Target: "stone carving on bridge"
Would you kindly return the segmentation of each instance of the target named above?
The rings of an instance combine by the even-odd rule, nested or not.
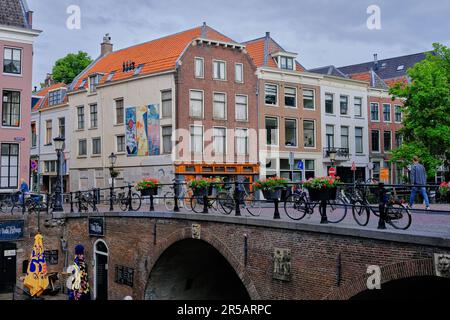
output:
[[[436,276],[450,278],[450,254],[436,254],[434,255],[435,261],[435,268]]]
[[[274,271],[273,278],[279,280],[286,281],[290,281],[291,279],[291,250],[287,249],[275,248],[274,255]]]
[[[192,238],[195,239],[201,239],[201,225],[197,224],[193,224],[192,227]]]

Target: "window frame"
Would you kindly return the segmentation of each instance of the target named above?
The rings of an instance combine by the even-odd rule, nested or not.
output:
[[[78,157],[87,157],[88,153],[87,144],[87,139],[85,138],[83,139],[78,139]],[[84,152],[85,150],[84,154],[80,154],[81,150],[80,145],[81,147],[81,142],[84,142]]]
[[[303,119],[303,136],[304,140],[303,147],[306,149],[316,149],[317,147],[317,139],[316,120],[312,119]],[[313,124],[314,144],[314,146],[305,146],[305,122],[312,122]]]
[[[223,92],[213,91],[212,96],[212,101],[213,105],[212,112],[213,120],[222,121],[227,121],[228,117],[228,96],[226,92]],[[217,118],[214,113],[215,109],[215,105],[216,101],[215,99],[216,95],[223,95],[225,99],[224,100],[224,118]],[[222,103],[222,101],[219,102]]]
[[[244,82],[244,64],[242,63],[235,63],[235,82],[239,84],[243,84]],[[241,81],[238,81],[237,76],[237,66],[240,66],[241,68]]]
[[[2,71],[3,74],[5,75],[22,76],[23,74],[23,48],[8,46],[4,46],[3,49],[3,54],[1,58],[3,66]],[[5,56],[5,52],[7,49],[11,50],[12,58],[11,62],[13,63],[17,60],[12,59],[14,58],[14,50],[19,51],[20,51],[20,72],[16,73],[17,72],[11,72],[5,71],[5,67],[6,67],[5,63],[6,61]]]
[[[381,151],[381,139],[380,130],[378,129],[372,129],[371,132],[371,152],[376,153],[380,153]],[[373,134],[374,132],[378,132],[378,149],[376,150],[374,150],[373,139]]]
[[[298,91],[296,87],[292,86],[285,86],[284,89],[284,106],[285,108],[296,109],[298,108]],[[287,94],[286,89],[293,89],[294,91],[294,102],[295,100],[294,106],[290,106],[286,104],[286,100]]]
[[[346,117],[350,116],[349,104],[349,100],[350,100],[348,95],[340,94],[339,107],[340,115],[342,116],[346,116]],[[346,100],[346,113],[342,113],[342,98],[345,98]]]
[[[189,92],[189,117],[193,119],[204,119],[204,113],[205,97],[204,90],[198,89],[190,89]],[[191,105],[191,100],[192,102],[191,93],[194,92],[201,92],[202,96],[202,105],[201,116],[196,116],[192,115],[191,110],[192,112]],[[195,101],[197,101],[196,99]]]
[[[364,154],[364,127],[355,127],[355,154],[362,155],[360,154]],[[358,145],[357,141],[358,141],[357,137],[360,137],[356,135],[357,133],[357,129],[360,129],[361,131],[361,150],[359,153],[358,149]]]
[[[248,109],[249,102],[248,95],[242,94],[235,94],[235,121],[240,122],[248,122],[249,120],[249,116],[248,112],[249,108]],[[237,114],[237,105],[238,105],[237,101],[237,97],[245,97],[246,103],[246,119],[244,120],[238,119]]]
[[[90,114],[89,112],[90,118],[90,129],[98,129],[99,124],[98,121],[98,104],[96,103],[89,105],[90,109]],[[92,112],[94,105],[95,107],[95,111],[94,113]],[[93,121],[95,118],[95,126],[93,126]],[[92,116],[95,115],[95,117]]]
[[[66,120],[65,122],[66,118],[64,117],[58,117],[58,133],[59,137],[64,137],[65,139],[66,133]],[[62,127],[64,131],[64,134],[62,134],[61,129]],[[63,123],[60,121],[63,120]]]
[[[46,120],[45,121],[45,146],[51,146],[53,143],[53,123],[52,119],[48,119]],[[47,125],[50,124],[50,126]],[[50,131],[50,136],[49,134]]]
[[[171,125],[167,125],[165,126],[161,126],[161,130],[162,146],[162,150],[163,150],[162,154],[172,154],[173,150],[173,144],[172,140],[173,134],[173,126]],[[164,137],[167,135],[164,135],[164,129],[166,128],[171,128],[170,143],[171,147],[170,152],[166,151],[165,148],[164,141]]]
[[[249,130],[248,128],[244,128],[236,127],[235,132],[235,154],[238,156],[248,156],[249,154]],[[237,139],[243,137],[238,137],[237,133],[238,129],[240,131],[245,131],[246,135],[245,136],[246,145],[245,146],[246,149],[245,154],[242,154],[238,152],[238,146]]]
[[[227,61],[223,60],[215,59],[212,60],[213,66],[212,79],[216,81],[227,81]],[[215,63],[223,63],[224,65],[224,78],[215,78]],[[219,73],[220,71],[220,66],[219,68]]]
[[[279,107],[279,86],[278,84],[270,83],[265,83],[264,86],[265,87],[264,94],[264,102],[265,106],[274,107]],[[275,98],[276,99],[275,104],[268,104],[267,101],[266,96],[267,98],[267,86],[274,86],[276,87],[276,91]]]
[[[126,144],[125,135],[121,134],[117,135],[116,136],[116,148],[115,148],[117,153],[120,154],[125,154],[126,152]],[[123,150],[119,150],[119,138],[123,138],[123,148],[124,146]]]
[[[96,137],[92,138],[92,156],[101,156],[102,154],[102,148],[101,141],[101,137]],[[95,149],[94,145],[95,147],[94,141],[99,141],[99,152],[97,153],[95,153]]]
[[[401,109],[402,107],[401,105],[395,104],[394,107],[394,123],[400,123],[400,125],[403,121],[403,113]],[[400,121],[397,121],[397,107],[400,111],[399,113],[400,115]]]
[[[340,145],[342,149],[346,149],[350,150],[350,127],[347,125],[341,125],[340,128],[341,129],[340,136],[341,142],[340,140]],[[347,139],[347,145],[346,148],[343,144],[343,137],[346,137]],[[347,136],[343,135],[343,129],[346,128],[347,130]]]
[[[285,139],[284,143],[284,147],[287,148],[298,148],[299,143],[298,134],[298,120],[297,118],[293,118],[285,117],[284,120],[284,132],[285,130],[284,139]],[[287,143],[286,139],[287,121],[294,121],[295,123],[295,145],[293,146],[289,146],[285,143]]]
[[[316,96],[316,90],[312,88],[302,88],[302,95],[303,109],[306,110],[315,111],[316,109],[316,102],[315,104]],[[305,99],[304,92],[306,91],[312,91],[313,95],[312,100],[313,104],[313,108],[306,108],[305,105]]]
[[[369,118],[371,122],[380,122],[380,111],[379,106],[380,106],[378,102],[371,102],[370,105],[370,114]],[[377,119],[373,119],[372,116],[373,112],[372,111],[372,106],[376,106],[375,105],[377,106]]]
[[[275,116],[265,116],[264,118],[265,122],[264,120],[265,127],[264,125],[266,132],[266,144],[267,146],[278,147],[280,143],[280,124],[279,117]],[[278,132],[276,138],[276,144],[271,144],[267,143],[267,124],[266,120],[269,119],[276,119],[277,123],[277,128]]]
[[[392,134],[392,130],[383,130],[383,150],[386,154],[386,152],[390,152],[393,150],[392,146],[393,148],[392,140],[393,136]],[[385,134],[388,133],[389,133],[390,138],[389,141],[389,145],[390,147],[387,151],[386,146],[386,142],[385,144],[386,140],[387,142]]]
[[[190,136],[189,139],[189,151],[190,153],[199,154],[203,153],[205,149],[204,132],[204,126],[202,125],[189,125]],[[192,133],[191,129],[197,127],[202,129],[202,136],[201,134],[202,140],[202,148],[201,152],[197,152],[193,150],[192,139]]]
[[[335,103],[335,94],[330,92],[325,92],[324,97],[324,110],[326,115],[335,115],[335,107],[334,109]],[[331,96],[332,100],[331,99],[332,103],[331,105],[332,107],[332,112],[327,112],[327,100],[327,96]]]
[[[4,143],[3,140],[0,144],[0,190],[15,189],[19,188],[20,156],[20,144],[16,143],[9,143],[5,141]],[[2,167],[1,163],[3,160],[4,155],[2,154],[3,152],[3,147],[4,145],[8,145],[8,163],[5,167],[6,167],[8,171],[8,175],[7,176],[3,176],[2,174],[2,170],[3,166]],[[16,181],[17,185],[11,185],[10,181],[12,176],[11,173],[11,168],[14,167],[17,169]],[[12,156],[17,157],[17,165],[13,166],[11,164],[11,160]],[[8,181],[7,186],[2,187],[1,182],[2,178],[7,178]],[[16,146],[17,150],[17,154],[16,155],[12,155],[12,146]]]
[[[164,89],[166,90],[161,90],[160,94],[161,100],[161,119],[167,119],[172,118],[173,114],[173,90],[171,89]],[[168,102],[166,101],[170,101],[170,115],[164,115],[164,102]],[[168,99],[164,99],[163,97],[165,93],[169,93],[170,91],[170,100]]]
[[[205,77],[205,59],[202,57],[196,57],[198,56],[194,57],[194,78],[199,79],[204,79]],[[197,61],[202,61],[202,65],[201,63],[202,68],[202,72],[201,76],[197,76]]]
[[[386,123],[391,123],[392,121],[392,105],[389,103],[383,103],[383,122]],[[387,120],[386,121],[385,116],[387,113],[385,111],[385,107],[388,106],[389,106],[389,120]]]
[[[356,118],[363,118],[363,97],[354,97],[354,116]],[[361,114],[357,114],[356,111],[359,107],[360,113]],[[358,104],[355,102],[359,99],[360,100],[360,104]],[[358,108],[356,107],[359,106]]]
[[[223,126],[213,126],[212,129],[213,129],[212,142],[212,149],[214,153],[215,157],[217,155],[223,156],[227,155],[228,151],[227,140],[228,133],[227,131],[227,127]],[[224,130],[224,137],[223,135],[224,141],[224,148],[223,153],[217,153],[215,149],[215,139],[216,141],[215,129],[219,129]]]
[[[331,148],[335,148],[336,144],[336,138],[335,125],[331,124],[326,124],[325,129],[325,144],[326,148],[331,149]],[[331,134],[328,134],[328,130],[326,129],[330,128],[331,127],[333,128],[332,143],[333,141],[332,145],[328,145],[329,141],[329,136],[330,138]]]
[[[1,127],[6,128],[13,128],[20,129],[22,125],[22,117],[21,119],[22,114],[21,110],[22,104],[22,92],[18,90],[9,90],[5,89],[3,90],[2,91],[2,101],[1,105],[2,109],[2,113],[1,117],[2,117]],[[14,106],[18,107],[18,125],[12,125],[13,108]],[[7,103],[9,104],[9,113],[6,114],[7,118],[9,117],[9,124],[4,124],[4,120],[5,110],[8,110],[5,107],[6,102]],[[11,102],[7,102],[4,101],[5,93],[9,93],[11,98]],[[17,93],[19,98],[19,103],[13,102],[13,93]]]
[[[115,98],[114,101],[115,104],[114,108],[115,118],[115,125],[124,125],[125,123],[125,107],[124,98],[122,97],[120,98]],[[117,103],[121,101],[122,103],[122,107],[121,105],[122,113],[122,122],[118,122],[118,112],[117,112],[119,108]]]
[[[78,106],[77,109],[77,127],[79,131],[81,130],[85,130],[86,119],[85,114],[85,106]],[[80,116],[82,116],[82,122],[80,122]],[[80,114],[79,110],[82,110],[82,113]],[[80,127],[80,123],[84,124]]]

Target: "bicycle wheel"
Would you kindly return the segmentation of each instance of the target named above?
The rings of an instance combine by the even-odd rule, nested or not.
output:
[[[244,197],[244,201],[243,199],[245,209],[246,209],[249,214],[255,217],[259,217],[261,214],[262,209],[261,202],[256,199],[254,193],[252,193],[245,196]]]
[[[120,205],[120,209],[123,211],[128,211],[128,198],[122,197],[119,199]]]
[[[140,195],[136,193],[133,193],[132,196],[131,203],[131,207],[132,211],[136,211],[135,212],[140,210],[142,204],[142,200]]]
[[[392,204],[388,204],[386,208],[387,216],[387,221],[390,225],[396,229],[401,230],[405,230],[409,228],[412,222],[412,218],[410,213],[407,207],[400,203],[394,203]]]
[[[338,223],[344,220],[347,214],[347,205],[343,199],[341,198],[337,198],[336,200],[332,200],[328,201],[327,206],[327,214],[328,222],[331,223]]]
[[[284,209],[286,214],[290,219],[298,221],[304,218],[307,212],[307,205],[305,200],[303,196],[297,194],[293,194],[287,198],[284,204]]]
[[[174,197],[175,196],[173,192],[167,192],[164,196],[164,204],[167,211],[173,211],[175,206],[175,202]]]
[[[232,211],[233,211],[235,207],[235,203],[233,198],[227,193],[219,193],[217,196],[217,200],[219,211],[220,212],[226,215],[230,215]]]
[[[190,206],[193,212],[198,213],[203,213],[204,206],[204,202],[203,197],[192,196],[190,200]]]
[[[358,225],[363,226],[367,226],[369,222],[370,214],[370,209],[365,206],[362,201],[358,200],[353,204],[352,210],[354,219],[357,223]]]

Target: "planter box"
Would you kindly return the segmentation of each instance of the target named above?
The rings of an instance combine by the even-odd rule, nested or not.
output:
[[[262,192],[264,196],[265,199],[269,201],[277,200],[281,200],[280,199],[282,195],[282,189],[277,189],[275,190],[262,190]]]
[[[288,197],[292,195],[292,187],[290,186],[288,186],[283,189],[282,188],[281,197],[281,201],[286,201]]]
[[[313,201],[334,200],[336,200],[337,194],[337,188],[329,188],[313,189],[308,188],[309,196],[310,200]]]
[[[158,194],[158,187],[154,188],[152,188],[144,189],[140,191],[141,195],[141,196],[145,197],[146,196],[157,196]]]
[[[213,188],[211,187],[207,188],[198,188],[192,189],[193,191],[194,196],[197,197],[211,196],[213,192]]]

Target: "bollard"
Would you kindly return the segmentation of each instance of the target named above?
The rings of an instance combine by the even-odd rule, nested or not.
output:
[[[385,199],[386,193],[385,184],[383,183],[379,183],[379,191],[378,189],[379,195],[379,217],[380,217],[378,225],[378,229],[382,229],[382,230],[386,229],[386,225],[385,223],[386,219],[386,215],[385,204],[386,206]]]
[[[114,211],[114,206],[113,202],[114,198],[113,200],[114,195],[114,191],[113,187],[110,187],[110,198],[109,203],[110,201],[109,205],[110,203],[110,209],[108,210],[113,211]]]
[[[279,210],[279,201],[281,201],[277,198],[273,199],[275,207],[274,217],[273,219],[277,220],[281,219],[280,213]]]
[[[129,212],[133,211],[132,208],[132,186],[130,185],[128,185],[128,210]]]
[[[153,191],[154,190],[150,191],[150,209],[151,213],[153,211],[155,211],[154,206],[154,200]]]
[[[73,195],[71,191],[70,194],[70,199],[71,213],[74,213],[73,200]]]
[[[321,215],[321,224],[327,224],[328,222],[326,209],[327,207],[327,200],[321,200],[320,206],[319,208]]]
[[[174,188],[174,212],[180,212],[180,210],[178,202],[179,201],[178,198],[178,185],[176,181],[173,186]]]
[[[204,195],[203,198],[204,206],[203,213],[207,214],[209,213],[208,208],[208,195]]]
[[[239,189],[239,182],[237,181],[235,181],[234,199],[235,201],[235,212],[236,212],[235,216],[241,216],[240,203],[240,194],[241,196]]]

